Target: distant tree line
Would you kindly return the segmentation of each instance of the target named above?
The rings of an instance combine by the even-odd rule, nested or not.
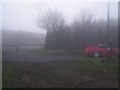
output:
[[[84,11],[80,14],[76,15],[76,16],[72,22],[71,24],[66,24],[66,22],[64,17],[61,12],[55,11],[50,10],[46,12],[39,18],[38,23],[38,25],[47,31],[46,36],[46,44],[45,48],[52,49],[66,49],[77,50],[82,49],[85,45],[95,43],[105,43],[107,42],[106,38],[107,32],[107,21],[102,19],[98,21],[94,19],[94,13],[88,10]],[[118,32],[117,19],[110,19],[110,29],[109,34],[112,39],[112,41],[113,47],[117,47],[118,43]]]

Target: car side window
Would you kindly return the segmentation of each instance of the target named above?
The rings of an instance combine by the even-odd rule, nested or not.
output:
[[[99,45],[98,48],[109,48],[108,45]]]

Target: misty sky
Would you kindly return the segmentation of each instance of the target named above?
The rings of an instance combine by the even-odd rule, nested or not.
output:
[[[96,20],[103,19],[107,20],[107,2],[101,2],[97,0],[99,2],[90,2],[90,0],[89,1],[89,2],[57,2],[58,1],[50,2],[17,2],[8,2],[6,1],[2,2],[2,26],[3,30],[14,30],[18,31],[22,30],[22,31],[39,32],[37,33],[45,32],[45,30],[43,30],[37,26],[37,18],[38,20],[39,16],[43,14],[43,12],[44,12],[49,9],[56,10],[57,10],[63,13],[67,22],[67,23],[71,23],[74,18],[77,15],[75,14],[79,14],[84,10],[91,10],[94,14],[94,19],[98,19]],[[110,17],[115,18],[119,17],[118,16],[118,7],[117,2],[112,2],[112,0],[111,0],[110,5]],[[84,0],[80,0],[82,1]]]

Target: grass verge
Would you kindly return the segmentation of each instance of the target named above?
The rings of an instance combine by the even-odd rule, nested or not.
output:
[[[9,87],[20,88],[26,88],[24,87],[31,88],[71,88],[111,88],[117,87],[118,83],[117,84],[118,78],[118,65],[117,63],[105,62],[107,63],[102,63],[99,58],[90,58],[88,59],[76,60],[64,61],[58,62],[60,61],[53,61],[44,63],[42,62],[27,62],[23,61],[19,62],[3,62],[3,88]]]

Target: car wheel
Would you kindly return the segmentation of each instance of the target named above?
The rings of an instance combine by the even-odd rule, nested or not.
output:
[[[99,57],[100,55],[101,54],[97,51],[95,52],[94,52],[93,56],[95,57]]]

